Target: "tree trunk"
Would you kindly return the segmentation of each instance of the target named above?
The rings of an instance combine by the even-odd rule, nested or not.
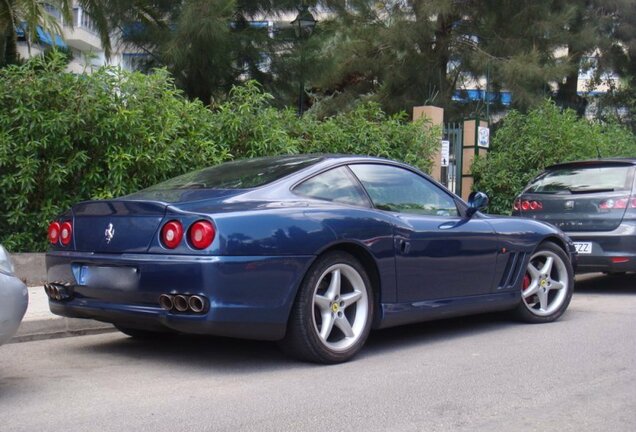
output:
[[[565,82],[559,84],[559,86],[556,97],[557,104],[563,108],[566,108],[575,110],[579,116],[584,116],[588,103],[587,99],[579,95],[578,94],[578,87],[579,67],[582,56],[580,53],[575,53],[572,57],[571,63],[577,68],[567,75]],[[572,48],[568,47],[571,53]]]
[[[450,45],[452,37],[453,23],[458,17],[450,15],[439,15],[437,27],[435,34],[435,46],[433,51],[436,61],[438,72],[438,81],[440,101],[442,106],[446,107],[451,104],[454,89],[451,86],[448,76],[448,65],[450,61]]]

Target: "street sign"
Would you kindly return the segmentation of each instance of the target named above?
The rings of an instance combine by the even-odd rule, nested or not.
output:
[[[441,167],[448,167],[449,165],[449,159],[450,141],[448,140],[442,140],[441,143],[441,149],[440,153],[441,161]]]
[[[481,125],[478,129],[478,146],[481,147],[485,148],[489,148],[489,128],[487,127],[481,127]]]

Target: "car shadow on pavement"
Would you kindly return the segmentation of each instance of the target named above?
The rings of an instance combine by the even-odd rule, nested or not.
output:
[[[291,366],[304,365],[284,355],[273,342],[236,339],[210,336],[173,335],[167,334],[155,339],[135,339],[119,333],[113,333],[117,337],[102,343],[79,345],[76,349],[101,355],[130,357],[135,359],[152,363],[186,365],[190,368],[213,369],[224,371],[259,372],[280,369],[287,369]]]
[[[601,274],[578,275],[575,285],[575,296],[577,292],[588,293],[611,294],[636,294],[636,273],[628,273],[626,274],[607,275]]]
[[[229,373],[235,372],[246,373],[261,373],[266,371],[311,368],[319,365],[298,361],[284,354],[274,342],[246,340],[218,337],[198,336],[178,336],[166,335],[156,339],[134,339],[121,334],[115,334],[103,343],[87,343],[71,348],[90,354],[106,356],[128,357],[137,361],[167,365],[186,365],[190,368],[212,369]],[[353,361],[371,356],[383,355],[391,352],[409,349],[416,346],[459,338],[472,337],[480,333],[494,331],[517,323],[504,314],[488,314],[433,321],[373,331],[359,355]]]
[[[438,342],[446,342],[453,339],[471,338],[479,334],[498,331],[506,327],[520,324],[507,313],[487,313],[462,317],[423,322],[386,329],[377,330],[371,333],[370,337],[361,354],[375,355],[394,350],[407,349],[417,345],[428,344],[433,345]]]

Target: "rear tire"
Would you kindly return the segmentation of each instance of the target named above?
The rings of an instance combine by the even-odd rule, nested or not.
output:
[[[363,266],[350,254],[338,251],[321,256],[309,269],[300,287],[291,314],[286,335],[280,344],[285,352],[299,359],[318,363],[331,364],[348,361],[358,353],[368,337],[373,319],[373,292],[369,278]]]
[[[534,323],[543,323],[555,321],[565,312],[571,300],[574,286],[574,273],[570,260],[564,251],[553,243],[547,242],[539,245],[531,257],[522,281],[521,292],[521,301],[515,311],[517,317],[525,322]]]

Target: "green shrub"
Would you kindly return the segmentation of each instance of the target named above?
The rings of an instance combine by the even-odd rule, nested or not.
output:
[[[233,89],[228,100],[214,109],[213,115],[214,133],[216,141],[231,149],[233,158],[255,157],[291,153],[330,153],[371,155],[400,160],[414,165],[427,172],[431,169],[432,152],[438,144],[439,131],[423,121],[411,123],[404,113],[390,116],[382,111],[379,104],[371,103],[362,104],[352,111],[320,121],[309,115],[299,118],[293,109],[281,110],[267,105],[273,96],[263,92],[256,83],[250,82],[245,85]]]
[[[557,163],[576,160],[618,156],[636,156],[636,137],[627,129],[615,124],[601,124],[578,118],[575,112],[570,110],[562,111],[551,102],[547,102],[525,115],[515,111],[510,112],[494,135],[489,154],[476,160],[472,168],[475,181],[473,189],[486,192],[492,201],[488,209],[489,213],[507,214],[511,212],[514,198],[523,188],[530,181],[547,166]]]
[[[172,79],[164,69],[149,75],[122,71],[116,68],[104,67],[89,75],[74,75],[63,72],[64,60],[54,54],[51,59],[36,58],[20,66],[13,66],[0,70],[0,241],[13,251],[37,251],[46,249],[46,231],[49,221],[78,201],[121,196],[191,170],[216,164],[229,159],[291,153],[322,152],[372,154],[409,162],[425,170],[429,169],[431,152],[438,142],[434,131],[409,122],[402,116],[388,116],[376,105],[362,105],[352,112],[321,121],[308,117],[298,118],[292,110],[281,110],[268,106],[272,96],[265,93],[253,82],[233,89],[226,102],[210,109],[195,101],[189,101],[174,87]]]
[[[179,95],[165,71],[161,70],[151,76],[123,73],[113,68],[102,68],[90,76],[62,73],[63,62],[55,58],[49,62],[37,58],[23,66],[9,67],[0,72],[0,240],[13,250],[42,250],[48,221],[77,201],[95,198],[108,198],[125,194],[187,170],[192,166],[218,163],[227,157],[227,149],[215,143],[210,132],[209,111],[201,103],[188,101]]]

